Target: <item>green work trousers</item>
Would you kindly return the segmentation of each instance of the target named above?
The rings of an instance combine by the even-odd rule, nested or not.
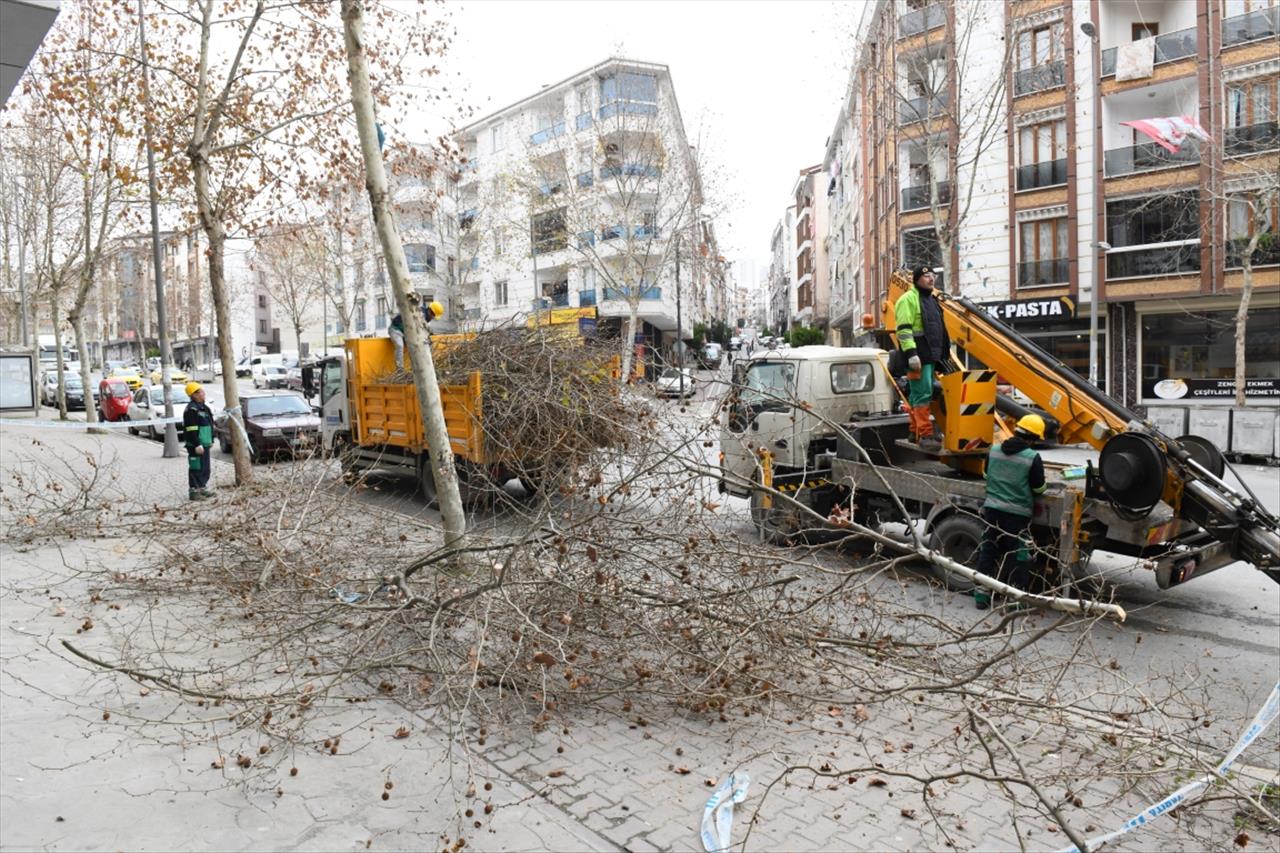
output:
[[[909,403],[912,407],[928,405],[931,401],[933,393],[934,363],[923,363],[921,371],[921,376],[917,379],[908,378]]]

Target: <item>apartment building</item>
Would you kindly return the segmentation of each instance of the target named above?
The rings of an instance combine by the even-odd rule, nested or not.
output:
[[[779,222],[775,224],[771,239],[771,261],[767,284],[766,326],[776,334],[783,334],[793,325],[798,309],[798,294],[795,286],[796,276],[796,247],[795,206],[788,206]]]
[[[475,329],[522,321],[525,314],[556,308],[597,308],[600,333],[619,334],[634,317],[634,343],[669,354],[675,338],[690,339],[694,324],[724,319],[728,308],[725,263],[716,244],[714,230],[702,210],[703,194],[696,153],[688,143],[668,67],[613,57],[540,90],[463,128],[456,136],[465,159],[458,184],[459,248],[463,271],[459,292],[464,319]]]
[[[1084,376],[1094,367],[1099,385],[1131,406],[1181,405],[1170,415],[1170,430],[1193,428],[1208,408],[1230,405],[1235,361],[1235,315],[1244,281],[1242,251],[1255,233],[1277,234],[1277,176],[1280,172],[1280,9],[1273,0],[1009,0],[999,3],[880,0],[865,7],[849,89],[824,158],[833,197],[829,234],[852,234],[862,256],[853,269],[848,251],[828,252],[836,294],[859,273],[862,282],[849,290],[849,314],[879,313],[878,300],[893,269],[924,262],[944,272],[944,289],[977,299]],[[1254,251],[1246,352],[1250,403],[1280,405],[1280,242],[1265,236]],[[1196,119],[1212,141],[1187,140],[1173,153],[1125,122],[1180,116]],[[1090,326],[1096,304],[1097,358],[1091,359]],[[832,326],[843,329],[844,305],[836,302]]]
[[[797,324],[826,330],[828,324],[830,309],[830,293],[828,255],[828,199],[821,164],[802,170],[793,191],[796,214],[796,311],[794,318]]]
[[[861,328],[861,316],[865,310],[861,297],[862,288],[863,242],[859,237],[863,220],[861,213],[862,196],[857,192],[862,167],[860,138],[855,132],[851,116],[857,115],[862,106],[852,85],[847,90],[833,130],[828,139],[822,166],[827,207],[826,226],[822,239],[825,248],[830,296],[828,324],[828,342],[837,346],[850,346]]]

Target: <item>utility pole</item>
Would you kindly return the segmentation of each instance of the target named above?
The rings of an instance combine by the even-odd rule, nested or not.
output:
[[[27,299],[27,288],[25,264],[26,248],[26,226],[27,206],[23,204],[23,219],[19,234],[19,287],[22,343],[24,347],[30,346]]]
[[[675,344],[678,358],[680,400],[684,399],[685,386],[684,371],[684,360],[682,340],[681,273],[680,268],[681,236],[677,235],[675,246],[675,274],[677,303],[676,308],[677,318],[676,340]]]
[[[138,30],[142,67],[142,88],[144,112],[144,128],[148,167],[148,181],[152,247],[161,356],[161,371],[166,424],[163,455],[166,459],[179,457],[179,449],[176,426],[172,421],[174,412],[172,396],[172,356],[167,323],[167,311],[164,292],[163,267],[159,233],[158,210],[158,195],[155,173],[155,160],[153,144],[149,94],[149,65],[146,48],[143,0],[138,0]]]
[[[1098,227],[1101,200],[1101,187],[1095,167],[1093,198],[1092,226],[1093,238],[1090,244],[1093,251],[1092,259],[1093,275],[1090,298],[1089,350],[1089,371],[1088,380],[1094,387],[1099,387],[1098,354],[1098,310],[1100,293],[1106,259],[1105,252],[1112,247],[1102,239]],[[1100,58],[1099,34],[1091,19],[1080,23],[1080,30],[1091,41],[1092,80],[1099,80]],[[1099,135],[1100,123],[1096,114],[1094,120],[1094,158],[1101,157],[1102,151]],[[1096,91],[1093,100],[1094,110],[1098,110],[1099,98]]]

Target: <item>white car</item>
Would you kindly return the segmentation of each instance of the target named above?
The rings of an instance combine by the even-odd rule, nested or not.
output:
[[[133,397],[129,405],[126,418],[131,424],[137,422],[141,424],[137,427],[128,426],[130,434],[142,433],[157,439],[164,439],[165,425],[156,422],[164,418],[164,391],[161,385],[141,388],[134,392]],[[182,387],[172,387],[171,396],[175,415],[180,417],[189,399]]]
[[[695,392],[695,381],[691,370],[687,368],[679,368],[669,367],[664,369],[657,379],[655,392],[658,397],[691,397]],[[680,381],[683,376],[683,383]]]

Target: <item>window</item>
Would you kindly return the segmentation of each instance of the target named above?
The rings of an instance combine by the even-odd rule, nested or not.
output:
[[[1152,397],[1155,383],[1167,379],[1228,379],[1234,377],[1236,361],[1235,309],[1221,311],[1187,312],[1141,316],[1143,397]],[[1249,378],[1280,378],[1280,308],[1251,308],[1247,321],[1245,341],[1246,372]]]
[[[601,79],[601,103],[608,103],[619,100],[653,103],[657,103],[657,79],[655,75],[627,72],[621,72]]]
[[[1018,268],[1018,286],[1023,287],[1063,283],[1068,280],[1069,234],[1067,217],[1062,217],[1020,223],[1020,252]]]
[[[922,264],[935,268],[942,267],[942,255],[935,231],[932,227],[917,229],[902,232],[902,256],[904,266],[913,267]]]
[[[366,312],[364,300],[358,300],[355,306],[355,327],[357,331],[363,331],[366,327]]]
[[[378,296],[376,302],[377,313],[381,316],[387,314],[388,304],[388,299],[384,296]]]
[[[494,256],[501,256],[504,252],[504,239],[502,230],[498,229],[493,232]]]
[[[421,273],[435,270],[435,248],[432,244],[418,243],[411,243],[404,246],[408,268],[411,273]]]
[[[267,300],[265,295],[259,294],[257,298],[259,308],[267,308]]]
[[[1064,118],[1055,121],[1021,127],[1019,131],[1019,164],[1024,165],[1036,164],[1066,158],[1066,122]]]
[[[1063,22],[1059,21],[1048,25],[1020,32],[1018,38],[1018,69],[1023,71],[1063,59]]]
[[[751,365],[745,378],[745,385],[739,397],[741,402],[761,409],[783,411],[787,408],[785,401],[795,395],[796,366],[789,362],[756,362]]]
[[[564,249],[567,245],[567,233],[565,229],[565,207],[533,217],[532,223],[533,239],[533,254],[540,254]]]
[[[508,281],[494,281],[494,305],[497,307],[505,307],[508,303]]]
[[[455,280],[455,257],[447,257],[447,281],[452,284]]]
[[[259,319],[258,324],[258,329],[259,333],[263,335],[267,334],[267,321],[264,319]]]
[[[863,392],[872,390],[874,386],[874,373],[871,364],[865,362],[855,363],[833,364],[830,369],[831,391],[838,394]]]
[[[1280,77],[1267,77],[1237,82],[1227,86],[1227,125],[1231,128],[1241,128],[1277,121],[1277,104],[1280,100]]]
[[[504,125],[498,124],[491,128],[491,150],[495,152],[503,150],[504,145]]]
[[[1229,196],[1227,204],[1227,268],[1242,267],[1249,240],[1256,233],[1261,232],[1263,236],[1255,247],[1251,260],[1251,266],[1280,265],[1280,205],[1275,192],[1259,192],[1239,193]]]
[[[1106,208],[1107,241],[1113,246],[1106,256],[1108,278],[1163,275],[1193,272],[1200,270],[1199,231],[1199,201],[1197,191],[1108,202]]]
[[[1147,38],[1152,38],[1158,35],[1160,28],[1158,23],[1135,22],[1131,24],[1131,41],[1138,41]]]

